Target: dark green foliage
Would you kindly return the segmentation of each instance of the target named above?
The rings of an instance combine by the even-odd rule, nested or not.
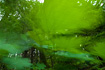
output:
[[[0,17],[2,14],[2,17],[0,19],[0,59],[2,60],[0,60],[2,63],[1,65],[5,66],[4,67],[3,69],[1,66],[0,70],[1,69],[5,70],[6,68],[13,69],[19,70],[23,69],[24,70],[26,68],[30,68],[31,64],[29,59],[25,58],[22,58],[22,52],[23,52],[31,47],[32,47],[32,43],[34,43],[34,41],[30,39],[26,33],[28,31],[29,27],[27,23],[28,23],[27,19],[25,18],[25,14],[29,12],[30,10],[28,9],[31,9],[29,5],[32,3],[30,1],[30,3],[24,0],[3,0],[5,1],[1,1],[0,4],[1,5],[0,8]],[[27,10],[26,8],[27,6]]]
[[[1,59],[2,63],[8,64],[6,66],[10,68],[16,68],[18,70],[19,69],[20,70],[25,68],[23,67],[30,67],[31,64],[28,59],[24,59],[20,57],[22,57],[22,54],[21,53],[25,50],[29,49],[31,46],[31,44],[33,41],[27,38],[28,37],[24,34],[23,36],[23,34],[19,34],[12,32],[11,33],[9,32],[6,33],[0,32],[0,40],[1,38],[0,43],[0,56],[2,60]]]
[[[44,70],[46,66],[42,63],[37,63],[35,67],[35,69],[42,70]]]

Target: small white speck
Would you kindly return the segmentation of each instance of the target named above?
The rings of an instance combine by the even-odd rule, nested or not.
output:
[[[78,37],[78,35],[75,35],[75,37]]]
[[[82,6],[82,4],[81,2],[79,6]]]
[[[88,2],[90,1],[88,0],[84,0]]]
[[[90,56],[86,55],[87,58]]]
[[[91,5],[93,2],[94,1],[91,1]]]
[[[103,6],[105,4],[103,3],[102,2],[100,6]]]
[[[15,55],[16,57],[17,55],[17,51]]]
[[[65,31],[68,31],[68,29],[65,29]]]
[[[83,44],[80,44],[80,48],[82,45]]]
[[[44,3],[44,0],[37,0],[41,3]]]
[[[58,33],[57,31],[56,33]]]
[[[81,3],[79,1],[76,3]]]
[[[83,50],[85,50],[84,47]]]

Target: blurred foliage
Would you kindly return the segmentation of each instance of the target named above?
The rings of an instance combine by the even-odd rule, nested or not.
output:
[[[8,68],[12,69],[15,68],[15,70],[24,70],[24,67],[30,67],[31,65],[32,64],[28,62],[31,62],[29,60],[24,58],[13,57],[11,58],[5,58],[4,57],[3,62],[6,63]],[[7,63],[7,62],[8,62],[9,63]]]
[[[30,6],[32,2],[30,2],[30,3],[24,0],[0,0],[0,59],[2,60],[0,60],[2,64],[0,69],[3,70],[1,69],[6,70],[4,69],[8,70],[6,69],[10,70],[8,69],[23,70],[27,67],[28,69],[31,65],[30,60],[26,58],[22,58],[22,53],[26,50],[27,50],[32,47],[32,43],[34,43],[34,41],[29,38],[26,32],[27,32],[28,29],[30,29],[28,25],[28,22],[26,18],[25,19],[25,15],[27,12],[28,14],[30,10],[28,9],[31,9]],[[3,67],[4,65],[4,68],[2,68]]]
[[[105,68],[105,55],[104,57],[105,52],[104,48],[105,34],[105,20],[104,22],[105,16],[105,11],[104,1],[100,0],[73,0],[75,1],[67,0],[45,0],[44,3],[40,3],[39,0],[33,1],[35,0],[0,0],[0,69],[3,70],[55,70],[104,70]]]
[[[84,0],[77,1],[79,0],[71,1],[68,2],[67,0],[63,1],[57,0],[49,1],[45,0],[45,3],[42,5],[38,5],[37,14],[36,11],[37,10],[32,9],[31,13],[29,15],[33,13],[33,12],[36,13],[35,15],[36,23],[31,22],[33,23],[31,25],[33,29],[33,31],[29,31],[30,36],[35,40],[38,44],[43,45],[49,46],[49,48],[53,48],[55,50],[61,50],[76,53],[82,53],[86,52],[82,50],[80,45],[84,44],[84,42],[89,41],[91,38],[91,36],[84,37],[79,35],[79,33],[83,33],[82,29],[83,30],[87,29],[92,30],[104,23],[103,8],[99,5],[103,2],[99,1],[97,1],[96,5],[93,5],[95,1],[95,0],[92,1],[92,4],[91,1],[88,2]],[[53,47],[50,46],[53,45]],[[31,20],[33,20],[32,18]],[[97,6],[98,5],[100,6]]]
[[[35,67],[35,69],[42,70],[44,70],[46,66],[47,65],[45,65],[42,63],[37,63]]]
[[[88,55],[90,54],[84,54],[86,53],[82,54],[74,54],[69,52],[59,51],[54,54],[56,54],[62,56],[73,58],[76,58],[86,60],[95,60],[93,58]]]

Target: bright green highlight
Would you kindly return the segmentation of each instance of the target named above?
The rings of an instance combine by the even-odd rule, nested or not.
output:
[[[85,40],[86,42],[86,38],[80,37],[75,37],[75,35],[70,36],[72,37],[67,37],[66,39],[66,36],[62,37],[64,36],[58,37],[60,36],[56,37],[52,37],[55,35],[55,36],[59,34],[59,35],[62,34],[72,34],[81,32],[81,29],[93,29],[99,25],[100,23],[101,25],[100,20],[102,23],[103,19],[102,12],[102,8],[100,7],[97,8],[96,6],[100,4],[93,5],[95,1],[95,0],[91,0],[88,2],[84,0],[78,0],[80,1],[76,0],[75,1],[73,0],[53,0],[51,1],[45,0],[45,2],[41,7],[40,5],[37,13],[37,15],[35,15],[37,19],[36,22],[39,22],[35,24],[32,22],[33,31],[29,32],[30,36],[39,44],[42,45],[46,45],[48,46],[53,45],[53,49],[56,50],[60,50],[76,53],[82,53],[82,51],[80,49],[80,44],[82,44]],[[32,13],[36,13],[34,9],[33,8]],[[99,2],[98,0],[97,3]],[[90,2],[92,1],[92,3]]]
[[[38,15],[38,16],[41,20],[40,24],[44,30],[44,31],[52,33],[54,33],[60,30],[62,30],[62,31],[66,29],[68,29],[71,31],[69,32],[74,32],[74,30],[79,31],[79,29],[83,28],[87,28],[88,29],[93,28],[99,24],[100,24],[99,20],[102,19],[102,14],[101,16],[102,12],[101,14],[102,10],[101,12],[102,9],[101,8],[97,9],[95,8],[97,7],[93,6],[94,5],[90,3],[83,0],[78,0],[80,1],[76,0],[75,1],[69,0],[70,1],[66,0],[55,0],[51,1],[46,1],[46,4],[45,2],[43,10],[40,11]]]

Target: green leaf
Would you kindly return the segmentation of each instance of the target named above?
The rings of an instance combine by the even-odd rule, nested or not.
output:
[[[91,52],[93,54],[97,56],[99,56],[103,58],[104,60],[105,58],[105,51],[104,47],[105,49],[105,45],[104,41],[100,42],[96,42],[96,45],[89,48],[89,49]]]
[[[20,70],[25,68],[26,67],[30,67],[31,65],[30,60],[25,58],[13,57],[11,58],[7,57],[9,58],[4,58],[2,59],[5,64],[7,64],[8,68],[12,69],[13,68],[17,69],[15,70]]]
[[[94,60],[94,58],[90,57],[90,55],[86,53],[76,54],[68,52],[60,51],[59,51],[54,54],[67,57],[73,58],[85,60]]]
[[[37,63],[36,65],[36,69],[40,70],[45,69],[46,65],[42,63]]]

